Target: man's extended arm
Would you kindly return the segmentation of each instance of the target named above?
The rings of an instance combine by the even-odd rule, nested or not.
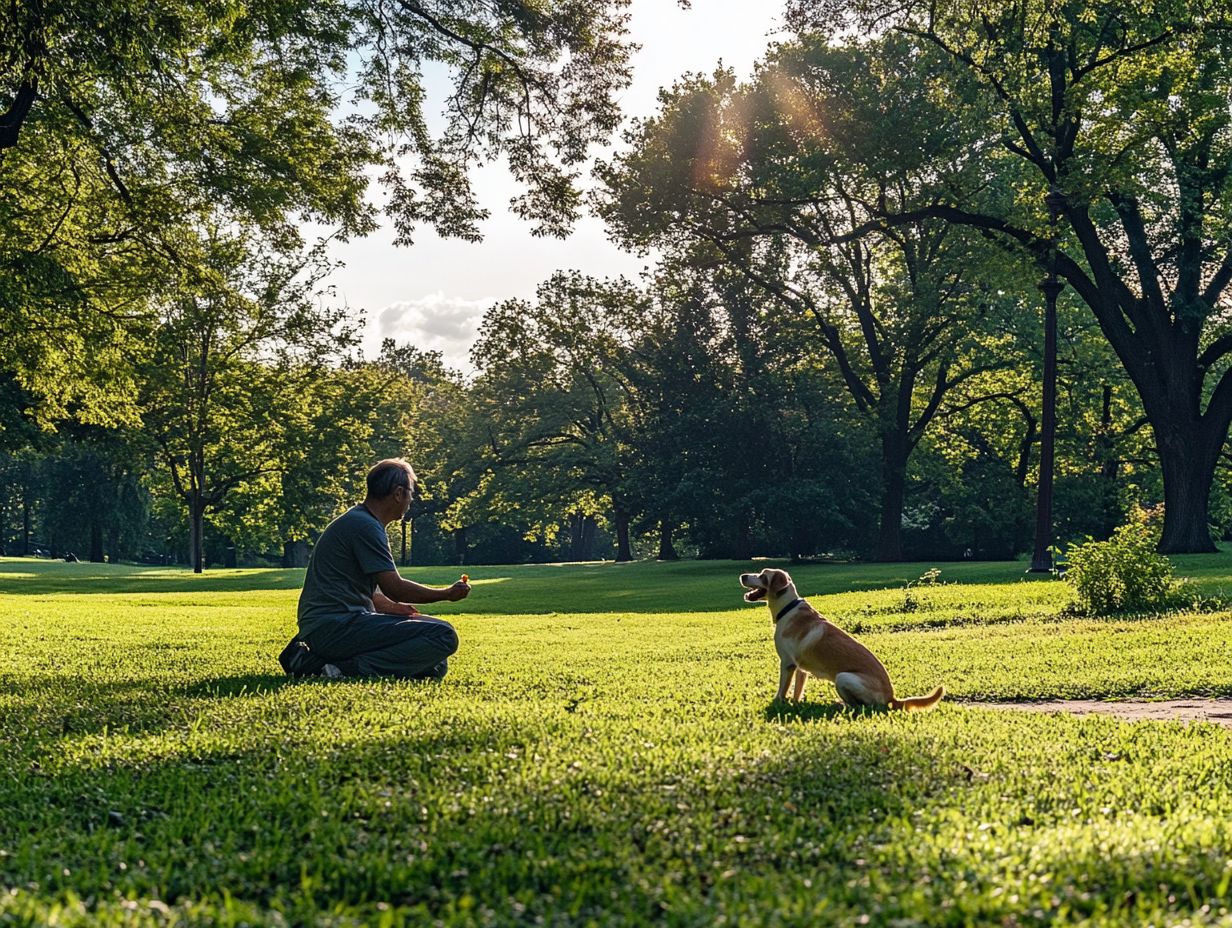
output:
[[[470,585],[460,580],[447,588],[438,588],[428,587],[402,578],[397,570],[389,570],[376,574],[377,584],[381,593],[390,600],[398,604],[415,603],[419,604],[446,601],[457,601],[466,597],[470,591]]]

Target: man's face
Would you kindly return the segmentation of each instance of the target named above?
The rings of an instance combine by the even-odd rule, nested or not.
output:
[[[409,511],[413,497],[413,486],[398,487],[395,493],[400,495],[399,500],[401,507],[401,512],[403,519]]]

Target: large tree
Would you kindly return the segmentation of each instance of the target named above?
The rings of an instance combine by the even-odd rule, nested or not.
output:
[[[560,272],[539,287],[535,301],[509,300],[488,310],[471,356],[480,374],[476,389],[492,398],[493,417],[485,424],[489,494],[496,488],[492,482],[505,475],[502,496],[522,500],[521,507],[530,510],[532,501],[557,507],[555,513],[537,513],[540,524],[575,511],[587,517],[607,508],[617,537],[617,561],[631,560],[628,472],[628,321],[636,317],[646,298],[625,280],[601,281],[576,273]]]
[[[1164,2],[1022,0],[1006,3],[979,0],[843,0],[795,4],[792,20],[798,29],[825,31],[857,22],[875,32],[892,29],[947,57],[950,73],[933,76],[936,88],[977,135],[947,158],[963,181],[935,187],[932,202],[906,211],[874,202],[881,225],[939,219],[967,226],[1034,257],[1045,268],[1054,260],[1049,224],[1050,211],[1056,214],[1061,247],[1055,257],[1058,273],[1087,304],[1136,388],[1153,431],[1164,480],[1165,520],[1160,549],[1169,552],[1214,550],[1207,525],[1212,477],[1232,419],[1232,332],[1227,328],[1232,261],[1232,10],[1224,3],[1190,0]],[[919,81],[918,73],[906,71],[896,83]],[[897,112],[897,97],[889,94],[886,109]]]
[[[826,370],[824,350],[818,348],[810,320],[782,311],[774,296],[733,267],[707,259],[705,250],[665,258],[647,286],[652,299],[631,328],[631,394],[630,487],[646,528],[659,530],[659,557],[672,558],[677,540],[688,542],[702,555],[746,559],[758,552],[788,553],[795,557],[826,551],[863,549],[870,539],[863,513],[875,503],[863,474],[869,465],[869,437],[841,383]]]
[[[184,279],[159,305],[159,316],[148,334],[149,352],[140,366],[140,409],[147,434],[154,443],[188,514],[190,561],[196,573],[204,568],[204,522],[206,513],[243,484],[271,478],[282,470],[278,457],[281,408],[300,402],[300,379],[352,340],[343,312],[322,299],[318,284],[326,269],[317,250],[303,254],[280,247],[288,244],[249,232],[207,230],[195,241],[181,241],[179,247],[197,252],[190,266],[209,273]]]
[[[940,221],[865,231],[869,200],[905,209],[919,202],[933,173],[929,150],[907,150],[883,116],[885,84],[913,51],[908,42],[884,43],[875,53],[807,41],[775,49],[749,86],[738,87],[727,72],[685,83],[664,97],[662,112],[630,134],[631,150],[599,171],[608,188],[601,208],[621,239],[635,245],[701,242],[780,301],[783,309],[815,320],[819,343],[829,351],[858,409],[874,424],[882,447],[879,560],[899,560],[907,462],[950,391],[1001,360],[982,358],[972,334],[993,291],[987,284],[987,259],[967,234]],[[900,89],[899,100],[912,124],[946,123],[946,109],[924,85]],[[862,130],[863,144],[855,144],[851,133]]]
[[[381,163],[394,194],[391,210],[404,236],[419,222],[431,222],[443,231],[474,235],[483,212],[475,202],[466,170],[477,161],[504,156],[524,189],[513,207],[544,231],[557,231],[575,215],[578,203],[573,181],[590,143],[605,138],[619,121],[618,91],[629,81],[629,50],[623,0],[554,0],[544,3],[489,3],[446,0],[288,0],[274,4],[163,3],[153,10],[122,0],[85,5],[57,0],[11,3],[0,23],[0,185],[11,185],[25,146],[44,133],[62,141],[72,157],[97,166],[127,203],[137,183],[228,202],[246,214],[273,214],[292,206],[312,212],[355,214],[364,161]],[[434,136],[428,129],[423,69],[432,62],[447,66],[453,90],[443,102],[445,129]],[[339,121],[335,108],[359,103],[352,117]]]
[[[11,371],[45,403],[49,421],[69,412],[98,421],[132,420],[123,357],[133,318],[146,316],[152,296],[178,284],[194,255],[176,246],[182,231],[214,218],[288,232],[310,220],[352,235],[373,228],[373,208],[364,194],[368,175],[380,176],[388,194],[386,207],[401,240],[409,242],[416,224],[429,223],[443,234],[475,238],[485,211],[476,200],[467,172],[477,163],[503,157],[522,187],[511,206],[541,233],[562,233],[579,210],[575,178],[591,142],[607,137],[619,119],[617,92],[629,78],[624,0],[557,0],[492,4],[446,0],[291,0],[275,3],[223,3],[26,0],[5,4],[0,28],[0,366]],[[430,68],[449,75],[444,100],[429,99],[423,73]],[[444,109],[443,128],[430,130],[432,110]]]

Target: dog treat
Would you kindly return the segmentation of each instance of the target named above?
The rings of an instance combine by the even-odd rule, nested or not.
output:
[[[469,583],[469,576],[465,573],[461,575],[461,582],[465,583]]]

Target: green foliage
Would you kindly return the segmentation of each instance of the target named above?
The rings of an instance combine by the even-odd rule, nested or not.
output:
[[[1228,892],[1230,734],[1221,727],[992,711],[977,702],[992,699],[1230,694],[1225,658],[1232,634],[1226,615],[1179,615],[1114,622],[1066,617],[1062,583],[1018,580],[1022,565],[956,564],[909,615],[899,610],[902,585],[928,565],[792,568],[806,596],[869,644],[885,662],[900,692],[919,693],[942,681],[954,695],[931,714],[856,714],[832,709],[833,690],[813,680],[800,708],[771,707],[777,669],[766,607],[740,603],[736,563],[589,567],[503,567],[471,572],[476,592],[443,614],[458,627],[463,645],[441,685],[368,681],[290,682],[273,661],[290,632],[300,571],[222,571],[203,577],[175,571],[0,561],[4,743],[0,744],[0,922],[78,926],[193,924],[560,925],[860,924],[1073,924],[1093,928],[1217,922]],[[1211,584],[1232,581],[1227,555],[1187,562]],[[450,582],[457,572],[411,571],[419,582]]]
[[[442,234],[478,238],[479,207],[468,174],[475,165],[502,158],[520,184],[511,207],[541,234],[564,234],[579,211],[577,179],[591,144],[607,138],[619,120],[618,94],[629,79],[629,45],[622,0],[554,0],[530,5],[284,0],[274,3],[143,3],[109,0],[82,4],[51,1],[10,3],[0,21],[0,248],[0,378],[13,378],[28,395],[25,406],[47,428],[68,419],[103,425],[138,425],[133,361],[144,355],[144,335],[168,295],[192,291],[215,271],[192,242],[208,228],[253,229],[278,241],[280,253],[298,249],[303,229],[316,224],[344,237],[374,230],[375,210],[366,194],[370,177],[378,177],[389,193],[385,205],[402,242],[424,221]],[[425,108],[424,70],[451,82],[440,132]]]
[[[918,148],[932,153],[933,198],[918,211],[879,201],[877,223],[910,228],[929,217],[975,230],[1058,274],[1086,304],[1141,397],[1163,464],[1166,513],[1160,547],[1169,552],[1209,550],[1208,509],[1210,481],[1232,422],[1232,336],[1223,307],[1232,283],[1232,261],[1225,246],[1231,231],[1232,173],[1226,168],[1232,155],[1232,12],[1227,4],[1193,0],[1162,3],[1108,0],[1069,5],[1042,0],[998,4],[979,0],[812,0],[789,3],[788,21],[799,31],[831,37],[863,34],[857,45],[873,52],[901,35],[919,44],[919,53],[896,74],[883,117],[911,125],[911,94],[926,84],[949,122],[916,123]],[[928,65],[937,53],[949,62],[939,69]]]
[[[1079,609],[1094,615],[1162,610],[1176,604],[1183,587],[1174,579],[1172,564],[1166,556],[1158,553],[1162,516],[1161,509],[1145,510],[1135,508],[1130,514],[1129,521],[1117,528],[1107,541],[1089,541],[1073,545],[1067,552],[1064,579],[1074,588]]]
[[[329,266],[318,248],[302,252],[291,243],[250,228],[224,233],[216,229],[180,244],[208,274],[181,278],[177,289],[157,303],[158,316],[149,335],[149,352],[140,367],[140,409],[147,434],[188,513],[190,558],[198,570],[203,566],[204,519],[208,510],[230,538],[252,547],[267,547],[278,525],[276,476],[290,469],[279,457],[279,441],[284,431],[283,410],[300,408],[309,396],[304,387],[321,365],[351,344],[355,334],[344,310],[325,303],[318,287]],[[232,492],[248,490],[248,506],[238,510],[224,506]]]
[[[526,526],[528,536],[554,543],[565,528],[588,518],[615,537],[617,559],[634,553],[627,536],[641,528],[646,548],[670,559],[674,543],[709,557],[748,556],[756,551],[784,551],[800,556],[863,542],[860,509],[868,504],[868,488],[854,476],[866,453],[867,436],[842,418],[851,409],[813,344],[809,322],[777,314],[770,298],[736,272],[705,267],[696,255],[664,263],[644,287],[561,272],[542,285],[534,302],[508,301],[488,310],[473,355],[481,373],[471,393],[468,484],[449,511],[450,524],[459,528],[494,522]],[[568,551],[578,558],[593,557],[571,543]]]
[[[901,36],[887,36],[873,48],[831,43],[814,35],[773,47],[750,83],[738,85],[729,72],[719,71],[710,79],[690,77],[663,94],[660,112],[628,133],[629,150],[598,169],[604,187],[599,208],[621,242],[698,255],[699,262],[721,268],[715,276],[739,277],[779,314],[807,324],[817,353],[828,355],[854,405],[881,445],[878,557],[894,561],[902,556],[901,526],[908,461],[949,396],[972,377],[1009,366],[991,336],[1001,330],[989,324],[990,306],[1009,301],[1022,282],[1022,264],[992,252],[964,229],[926,220],[889,231],[876,221],[880,210],[914,212],[935,198],[931,186],[939,182],[937,152],[916,142],[967,133],[952,104],[932,91],[945,62]],[[886,84],[895,86],[895,126],[886,120]],[[932,127],[937,136],[907,129],[907,124]]]
[[[534,302],[511,300],[493,306],[485,315],[472,357],[480,373],[473,398],[484,406],[483,424],[477,447],[474,490],[455,504],[449,518],[459,527],[514,513],[528,528],[528,536],[553,541],[563,521],[573,514],[590,517],[608,514],[628,530],[627,475],[632,426],[629,413],[629,341],[635,329],[629,324],[647,310],[647,297],[626,280],[599,281],[576,272],[559,272],[539,287]],[[617,555],[626,560],[632,555],[625,544]]]

